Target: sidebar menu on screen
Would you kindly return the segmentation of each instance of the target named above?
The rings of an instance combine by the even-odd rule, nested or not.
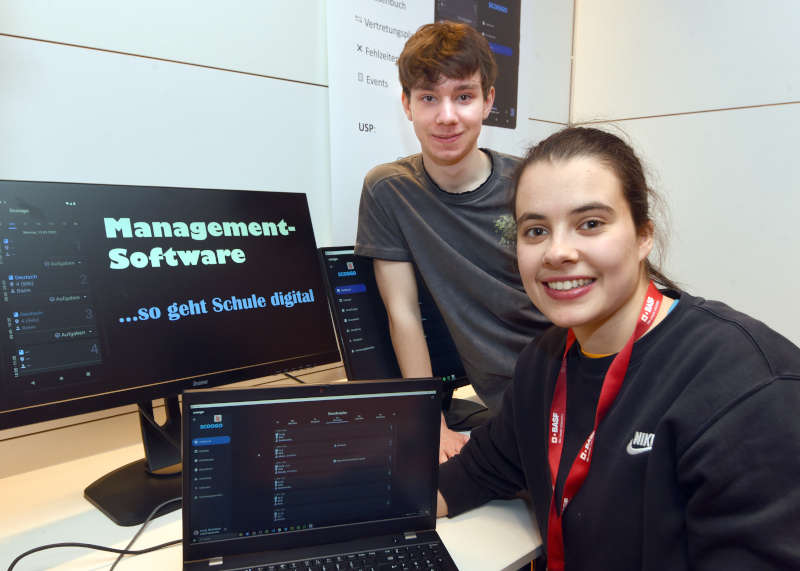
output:
[[[350,249],[342,255],[331,252],[326,253],[324,259],[326,274],[330,284],[332,307],[338,330],[343,358],[349,365],[351,379],[393,378],[400,376],[389,334],[386,312],[379,294],[372,269],[372,259],[354,257]]]
[[[45,201],[39,204],[15,205],[4,199],[0,204],[0,286],[4,330],[2,336],[3,366],[6,370],[11,392],[34,391],[94,381],[103,355],[93,300],[87,257],[81,235],[81,204],[76,200]]]

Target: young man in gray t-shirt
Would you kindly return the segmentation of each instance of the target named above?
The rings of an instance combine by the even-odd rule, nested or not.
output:
[[[421,145],[421,153],[373,168],[366,176],[360,204],[356,253],[373,258],[378,287],[387,310],[394,349],[403,377],[429,377],[432,371],[419,310],[415,266],[431,292],[447,324],[475,391],[493,413],[499,408],[500,396],[509,382],[518,352],[549,323],[530,303],[516,270],[513,243],[513,220],[510,213],[511,181],[517,158],[477,147],[482,122],[493,108],[496,66],[487,41],[470,26],[449,21],[422,26],[407,42],[398,60],[403,108]],[[440,461],[458,453],[467,437],[449,430],[442,419]]]

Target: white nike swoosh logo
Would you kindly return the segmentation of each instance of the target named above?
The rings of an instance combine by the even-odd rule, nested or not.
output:
[[[646,447],[640,447],[634,448],[633,446],[633,442],[629,441],[626,448],[626,452],[630,455],[636,455],[648,452],[652,450],[652,446]]]

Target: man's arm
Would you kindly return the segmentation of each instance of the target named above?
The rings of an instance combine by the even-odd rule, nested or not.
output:
[[[409,262],[374,259],[373,264],[377,285],[387,312],[392,343],[403,378],[429,377],[433,374],[419,308],[419,297],[413,265]],[[442,414],[440,436],[440,463],[458,453],[469,438],[464,435],[448,429]]]
[[[420,313],[417,286],[413,266],[410,262],[402,262],[374,259],[373,264],[377,285],[387,313],[391,338],[397,360],[402,374],[405,378],[428,377],[432,376],[432,370]]]

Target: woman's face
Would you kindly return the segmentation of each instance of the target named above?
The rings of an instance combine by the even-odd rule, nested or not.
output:
[[[614,172],[593,157],[578,157],[560,162],[540,161],[526,168],[520,179],[516,199],[518,265],[526,292],[537,307],[557,326],[573,328],[579,339],[604,327],[608,328],[635,322],[648,282],[643,262],[652,248],[652,225],[648,224],[641,232],[637,232],[619,181]]]

